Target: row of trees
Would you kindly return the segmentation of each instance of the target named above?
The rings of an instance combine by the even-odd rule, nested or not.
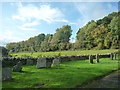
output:
[[[9,48],[10,52],[22,52],[27,51],[31,52],[44,51],[51,51],[62,50],[79,49],[104,49],[115,48],[119,48],[119,44],[120,32],[120,27],[118,25],[119,22],[118,21],[119,14],[116,12],[114,12],[110,14],[102,19],[95,21],[93,20],[89,22],[83,27],[78,30],[75,43],[71,43],[69,42],[71,34],[72,33],[71,26],[67,25],[65,25],[60,28],[56,29],[56,33],[54,34],[48,34],[46,35],[42,33],[37,36],[31,38],[25,41],[20,42],[16,43],[10,43],[6,45],[6,46],[8,50]]]
[[[46,34],[48,35],[42,34],[44,33],[38,35],[38,36],[33,37],[25,41],[20,42],[16,43],[10,43],[5,46],[11,51],[9,52],[19,52],[30,51],[34,52],[41,51],[50,51],[63,50],[67,50],[71,48],[71,43],[69,43],[70,37],[72,32],[71,28],[72,27],[68,25],[64,25],[63,27],[56,29],[56,33],[54,34]]]

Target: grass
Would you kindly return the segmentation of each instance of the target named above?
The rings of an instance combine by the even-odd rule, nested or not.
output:
[[[106,74],[112,71],[113,70],[117,70],[118,68],[118,61],[116,60],[111,60],[108,58],[101,58],[99,63],[90,64],[89,61],[90,60],[77,61],[63,62],[59,68],[55,67],[52,66],[52,68],[46,69],[36,69],[35,65],[31,66],[23,66],[23,71],[25,72],[13,72],[13,79],[9,81],[3,81],[3,88],[74,88],[78,86],[79,85],[83,85],[81,84],[86,83],[98,77]],[[38,86],[35,84],[45,84],[42,86]],[[94,61],[95,63],[95,60]]]
[[[93,54],[91,55],[98,54],[104,54],[116,52],[119,50],[117,49],[108,49],[104,50],[86,50],[72,51],[61,51],[57,52],[59,51],[55,52],[41,52],[27,53],[20,53],[10,54],[13,56],[17,55],[17,57],[22,57],[26,55],[26,56],[39,57],[37,56],[42,57],[47,57],[58,56],[60,53],[60,56],[65,56],[78,55],[89,55]]]

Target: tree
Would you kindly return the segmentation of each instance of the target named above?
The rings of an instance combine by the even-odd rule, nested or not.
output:
[[[50,50],[49,45],[50,44],[46,41],[43,41],[41,44],[41,51],[49,51]]]
[[[93,20],[92,20],[86,24],[87,25],[79,29],[78,33],[77,31],[77,37],[76,35],[77,40],[75,44],[75,48],[77,48],[78,45],[79,49],[91,49],[93,46],[93,39],[91,34],[91,30],[92,32],[97,26],[96,22]]]
[[[42,51],[50,51],[51,50],[50,45],[51,40],[53,36],[52,34],[47,34],[45,37],[44,41],[42,41],[40,49]]]
[[[112,41],[112,45],[111,48],[119,48],[119,44],[120,36],[120,31],[119,22],[119,18],[120,16],[117,16],[112,19],[110,25],[109,23],[109,28],[111,32]]]
[[[109,30],[102,25],[100,25],[92,31],[91,34],[94,39],[94,43],[98,50],[99,49],[104,49],[105,48],[104,45],[105,47],[104,42],[105,36],[107,36],[108,31]]]
[[[54,34],[52,39],[51,42],[53,44],[63,43],[67,42],[68,43],[70,39],[71,33],[72,33],[71,26],[67,25],[64,25],[62,28],[58,29],[56,29],[56,33]]]

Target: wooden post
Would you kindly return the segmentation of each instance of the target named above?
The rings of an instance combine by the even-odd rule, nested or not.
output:
[[[99,56],[100,55],[96,54],[96,63],[99,63]]]
[[[90,63],[94,64],[93,63],[93,57],[94,56],[90,55],[89,56]]]

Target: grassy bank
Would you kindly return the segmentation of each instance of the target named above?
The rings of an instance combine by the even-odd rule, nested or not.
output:
[[[16,54],[18,58],[19,57],[30,56],[35,57],[48,57],[61,55],[59,56],[65,56],[78,55],[89,55],[93,54],[91,55],[98,54],[104,54],[116,52],[119,50],[117,49],[107,49],[105,50],[86,50],[72,51],[66,51],[52,52],[41,52],[27,53],[19,53],[11,54],[12,56],[16,56]]]
[[[77,61],[63,62],[59,68],[53,67],[49,69],[36,69],[35,66],[23,66],[23,71],[25,72],[13,72],[13,80],[8,81],[4,81],[3,84],[3,88],[73,88],[77,87],[77,86],[87,82],[94,79],[95,78],[101,76],[110,72],[113,70],[117,70],[118,68],[118,61],[112,60],[111,60],[108,58],[102,58],[101,60],[100,58],[100,63],[96,63],[92,64],[89,63],[89,60],[81,61]]]

